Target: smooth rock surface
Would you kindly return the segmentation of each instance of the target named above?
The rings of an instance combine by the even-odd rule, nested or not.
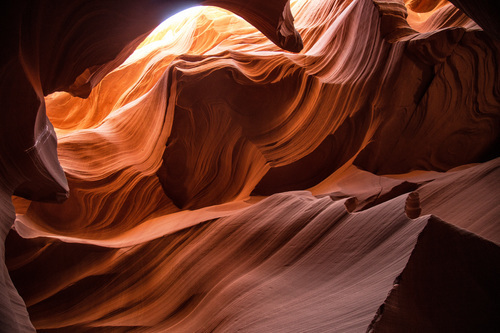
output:
[[[97,332],[235,332],[310,332],[493,331],[497,325],[500,228],[500,157],[499,29],[489,5],[466,0],[442,1],[364,0],[285,0],[129,1],[39,1],[9,4],[1,35],[4,47],[0,54],[0,208],[2,256],[0,290],[0,332]],[[196,4],[221,7],[196,7],[159,24],[177,11]]]

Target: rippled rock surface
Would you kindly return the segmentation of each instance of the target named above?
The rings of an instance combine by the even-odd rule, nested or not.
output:
[[[125,2],[115,10],[112,2],[87,2],[75,7],[42,1],[12,9],[21,31],[18,53],[13,43],[2,70],[1,176],[0,209],[5,250],[0,323],[6,331],[125,332],[337,331],[489,331],[498,326],[500,260],[500,165],[498,141],[500,131],[499,52],[498,30],[487,11],[442,1],[358,0],[260,1],[201,1],[224,8],[196,7],[169,19],[147,35],[165,17],[179,9],[175,2]],[[51,22],[44,20],[53,12],[61,14]]]

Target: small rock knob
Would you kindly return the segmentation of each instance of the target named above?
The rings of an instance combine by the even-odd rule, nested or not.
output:
[[[408,218],[414,219],[419,217],[421,213],[420,201],[419,194],[418,192],[411,192],[408,196],[406,200],[405,208],[405,212]]]

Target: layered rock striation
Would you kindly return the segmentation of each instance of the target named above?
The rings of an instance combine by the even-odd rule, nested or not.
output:
[[[11,8],[1,72],[1,214],[6,263],[3,274],[0,322],[5,331],[223,331],[427,331],[493,330],[497,325],[500,227],[498,138],[500,132],[499,53],[498,28],[491,19],[495,12],[465,2],[384,0],[324,1],[209,1],[198,3],[223,7],[196,7],[159,25],[160,21],[180,9],[182,1],[123,2],[118,9],[113,1],[19,3]]]

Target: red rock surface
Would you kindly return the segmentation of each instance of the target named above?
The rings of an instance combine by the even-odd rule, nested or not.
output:
[[[197,3],[223,7],[197,7],[157,25],[187,4],[181,1],[79,1],[46,1],[12,4],[2,34],[5,47],[1,54],[0,115],[0,208],[3,266],[0,287],[0,328],[1,332],[48,331],[232,332],[237,331],[393,332],[494,331],[499,322],[500,171],[498,140],[500,131],[499,50],[497,14],[486,1],[473,6],[471,1],[329,0],[262,1],[212,0]]]

